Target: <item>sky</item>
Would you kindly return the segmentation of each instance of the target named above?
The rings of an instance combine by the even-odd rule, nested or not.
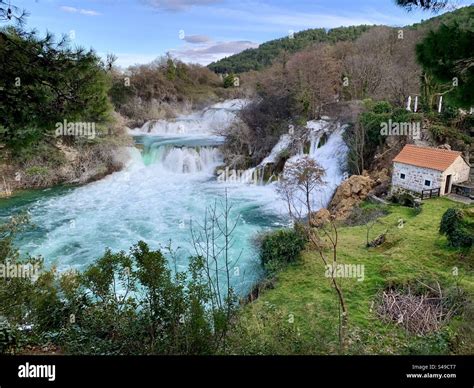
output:
[[[415,11],[409,12],[395,5],[393,0],[190,0],[11,0],[12,4],[29,11],[29,16],[26,20],[26,27],[42,33],[49,31],[56,35],[67,34],[74,45],[93,49],[104,58],[109,52],[118,56],[117,65],[125,68],[131,65],[147,63],[167,53],[186,62],[206,64],[249,48],[253,48],[266,41],[286,36],[292,31],[296,32],[310,28],[332,28],[342,26],[366,24],[381,24],[393,26],[403,26],[436,16],[429,12]],[[456,6],[468,5],[473,1],[455,0]]]

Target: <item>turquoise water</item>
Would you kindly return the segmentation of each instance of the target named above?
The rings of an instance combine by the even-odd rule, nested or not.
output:
[[[100,181],[80,187],[61,187],[45,190],[25,192],[9,199],[0,200],[0,219],[28,210],[34,227],[19,236],[16,243],[22,254],[44,257],[46,265],[56,265],[59,270],[82,269],[103,254],[107,246],[114,251],[126,250],[141,239],[155,249],[167,245],[170,240],[178,255],[178,266],[181,271],[186,269],[189,256],[194,253],[191,235],[191,223],[195,226],[203,221],[206,208],[222,202],[227,191],[229,202],[232,206],[231,223],[237,222],[230,251],[233,260],[240,259],[233,267],[233,286],[242,293],[246,292],[261,274],[258,255],[253,246],[252,239],[259,231],[280,226],[286,223],[281,204],[272,188],[236,183],[229,184],[218,182],[213,171],[223,162],[217,146],[223,140],[216,137],[168,136],[142,136],[135,139],[142,149],[130,148],[131,162],[124,170],[113,174]]]

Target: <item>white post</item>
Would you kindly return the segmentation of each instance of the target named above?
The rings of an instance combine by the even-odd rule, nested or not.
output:
[[[442,107],[443,96],[440,96],[439,101],[438,109],[438,113],[441,113]]]
[[[411,101],[412,99],[410,95],[408,98],[406,110],[411,111]]]
[[[418,104],[418,96],[415,96],[414,109],[415,114],[417,112]]]

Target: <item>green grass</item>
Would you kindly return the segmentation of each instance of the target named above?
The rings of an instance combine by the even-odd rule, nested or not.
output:
[[[474,323],[463,316],[456,317],[438,333],[424,336],[411,335],[394,323],[380,321],[373,304],[381,290],[391,285],[417,284],[417,279],[425,282],[438,281],[444,287],[459,286],[467,292],[471,301],[474,294],[473,258],[472,251],[461,251],[448,247],[446,238],[438,233],[439,223],[442,215],[448,208],[463,206],[444,198],[438,198],[423,202],[423,211],[417,215],[412,209],[394,205],[390,206],[388,215],[380,219],[382,223],[374,226],[371,235],[372,239],[391,226],[386,243],[377,248],[365,248],[366,226],[344,227],[339,228],[338,261],[342,263],[361,264],[365,265],[365,280],[360,282],[355,279],[340,279],[348,309],[347,346],[343,353],[362,354],[426,354],[473,353]],[[339,309],[335,291],[325,276],[324,266],[317,252],[308,250],[304,252],[300,261],[279,273],[276,287],[265,292],[256,302],[245,306],[242,315],[242,325],[255,347],[242,347],[239,351],[263,353],[307,353],[330,354],[339,352],[338,331]],[[458,276],[453,275],[453,267],[458,267]],[[400,218],[404,220],[403,228],[398,228]],[[281,330],[289,332],[281,336]]]

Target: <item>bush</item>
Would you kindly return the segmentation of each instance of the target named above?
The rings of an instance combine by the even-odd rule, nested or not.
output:
[[[417,201],[417,197],[414,195],[408,192],[404,191],[393,195],[391,199],[393,203],[399,204],[403,206],[413,208],[418,210],[421,211],[420,203]]]
[[[232,73],[228,75],[224,78],[224,84],[223,82],[224,88],[234,87],[235,86],[236,76]]]
[[[454,247],[472,247],[474,240],[474,221],[472,215],[466,211],[465,212],[459,209],[449,208],[443,215],[441,220],[439,232],[447,237],[449,244]]]
[[[299,257],[301,252],[304,248],[307,240],[303,233],[294,229],[280,229],[275,231],[265,234],[261,240],[260,253],[261,262],[266,269],[275,270],[288,263],[295,262]]]
[[[17,340],[15,334],[12,329],[8,323],[0,320],[0,354],[5,354],[10,353],[12,349],[16,344]]]

